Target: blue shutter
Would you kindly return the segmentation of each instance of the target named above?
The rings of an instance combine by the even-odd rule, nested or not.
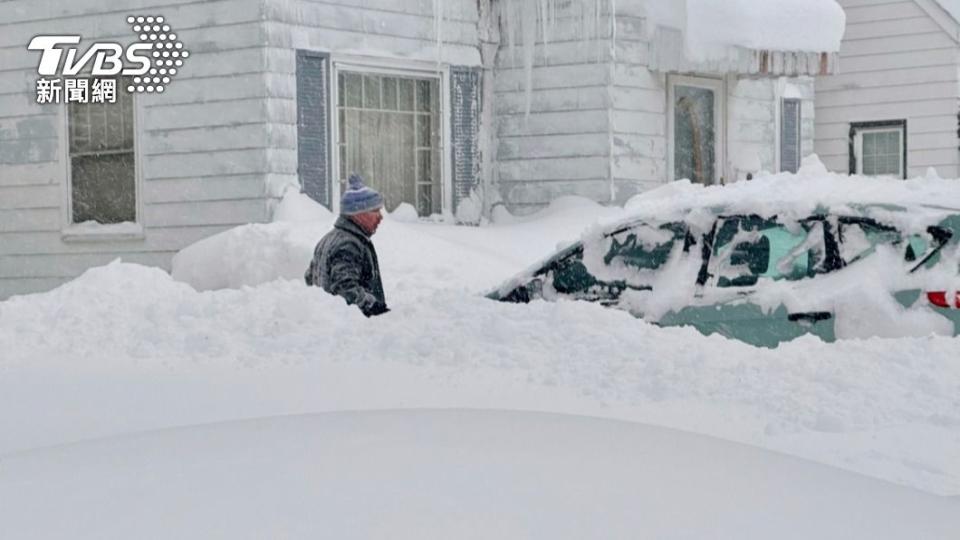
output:
[[[780,138],[780,171],[796,173],[800,167],[801,155],[801,99],[782,99],[781,129]]]
[[[455,211],[460,201],[470,196],[472,190],[478,186],[480,174],[479,127],[480,103],[480,69],[475,67],[452,66],[450,70],[451,82],[451,137],[453,184],[453,210]]]
[[[298,174],[303,192],[313,199],[329,208],[331,204],[330,197],[331,184],[330,177],[330,159],[328,126],[330,101],[329,82],[329,54],[298,50],[296,66],[298,126]]]

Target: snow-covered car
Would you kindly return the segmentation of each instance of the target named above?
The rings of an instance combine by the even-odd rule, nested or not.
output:
[[[638,217],[589,231],[581,239],[486,295],[504,302],[527,303],[534,300],[586,300],[622,309],[661,326],[692,326],[706,335],[715,333],[769,348],[808,333],[829,341],[844,337],[960,334],[960,263],[957,255],[960,238],[960,209],[931,205],[857,204],[811,205],[803,198],[776,204],[735,201],[710,206],[642,213]]]

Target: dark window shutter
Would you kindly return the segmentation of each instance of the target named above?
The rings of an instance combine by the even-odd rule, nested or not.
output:
[[[478,186],[480,165],[479,138],[480,94],[480,69],[475,67],[452,66],[450,70],[451,78],[451,138],[453,181],[453,202],[455,211],[460,201],[470,196],[472,190]]]
[[[328,127],[330,102],[329,95],[329,54],[298,50],[296,67],[298,126],[298,173],[303,192],[313,199],[329,208],[331,203],[330,198],[330,160]]]
[[[782,99],[781,131],[780,136],[780,171],[796,173],[800,167],[801,155],[801,99]]]
[[[782,111],[780,118],[780,170],[794,173],[800,169],[800,99],[784,99]]]

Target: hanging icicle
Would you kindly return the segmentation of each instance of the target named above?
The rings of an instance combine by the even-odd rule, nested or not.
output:
[[[536,58],[536,45],[541,42],[544,60],[549,60],[550,43],[555,39],[564,40],[565,36],[558,38],[558,33],[562,31],[580,43],[581,48],[592,46],[595,50],[595,61],[600,62],[613,45],[607,43],[611,38],[615,24],[613,0],[501,0],[502,8],[500,12],[502,34],[506,40],[508,52],[515,67],[522,61],[525,96],[525,113],[529,115],[532,97],[533,69]]]

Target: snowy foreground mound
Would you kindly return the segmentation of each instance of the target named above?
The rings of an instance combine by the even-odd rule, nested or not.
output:
[[[960,500],[941,498],[758,449],[661,428],[591,418],[512,412],[447,410],[338,413],[253,420],[155,432],[30,452],[5,459],[0,474],[0,521],[10,538],[124,539],[129,538],[224,539],[260,538],[415,539],[519,538],[580,539],[588,538],[889,539],[950,539],[960,530]]]
[[[116,262],[96,269],[49,293],[16,297],[0,305],[0,455],[42,446],[142,430],[264,416],[324,411],[421,407],[520,409],[598,416],[663,425],[765,447],[942,494],[960,494],[960,340],[940,337],[826,343],[807,337],[770,351],[684,329],[660,329],[618,311],[580,302],[504,304],[454,290],[415,289],[387,315],[367,321],[355,308],[299,281],[277,281],[249,289],[198,292],[157,269]]]
[[[848,340],[833,344],[805,337],[770,351],[684,329],[659,329],[622,312],[590,304],[568,302],[515,305],[492,302],[478,295],[583,233],[593,222],[621,219],[629,212],[682,207],[685,200],[717,200],[720,191],[675,183],[630,202],[625,211],[574,198],[561,199],[541,214],[480,227],[461,227],[388,218],[375,238],[392,313],[369,320],[337,298],[303,284],[302,275],[316,242],[334,221],[330,213],[297,196],[286,199],[277,214],[287,221],[240,227],[198,243],[178,255],[172,277],[161,270],[119,262],[95,269],[53,291],[0,301],[0,474],[10,474],[9,461],[33,456],[38,447],[165,428],[270,416],[352,410],[428,408],[508,409],[592,416],[671,427],[770,449],[937,494],[960,496],[960,339],[942,337]],[[844,190],[889,198],[960,200],[960,181],[863,182],[818,174],[807,166],[807,176],[794,177],[818,197]],[[763,193],[808,200],[802,188],[772,179],[736,187],[737,200],[764,200]],[[260,492],[238,489],[256,500]]]

